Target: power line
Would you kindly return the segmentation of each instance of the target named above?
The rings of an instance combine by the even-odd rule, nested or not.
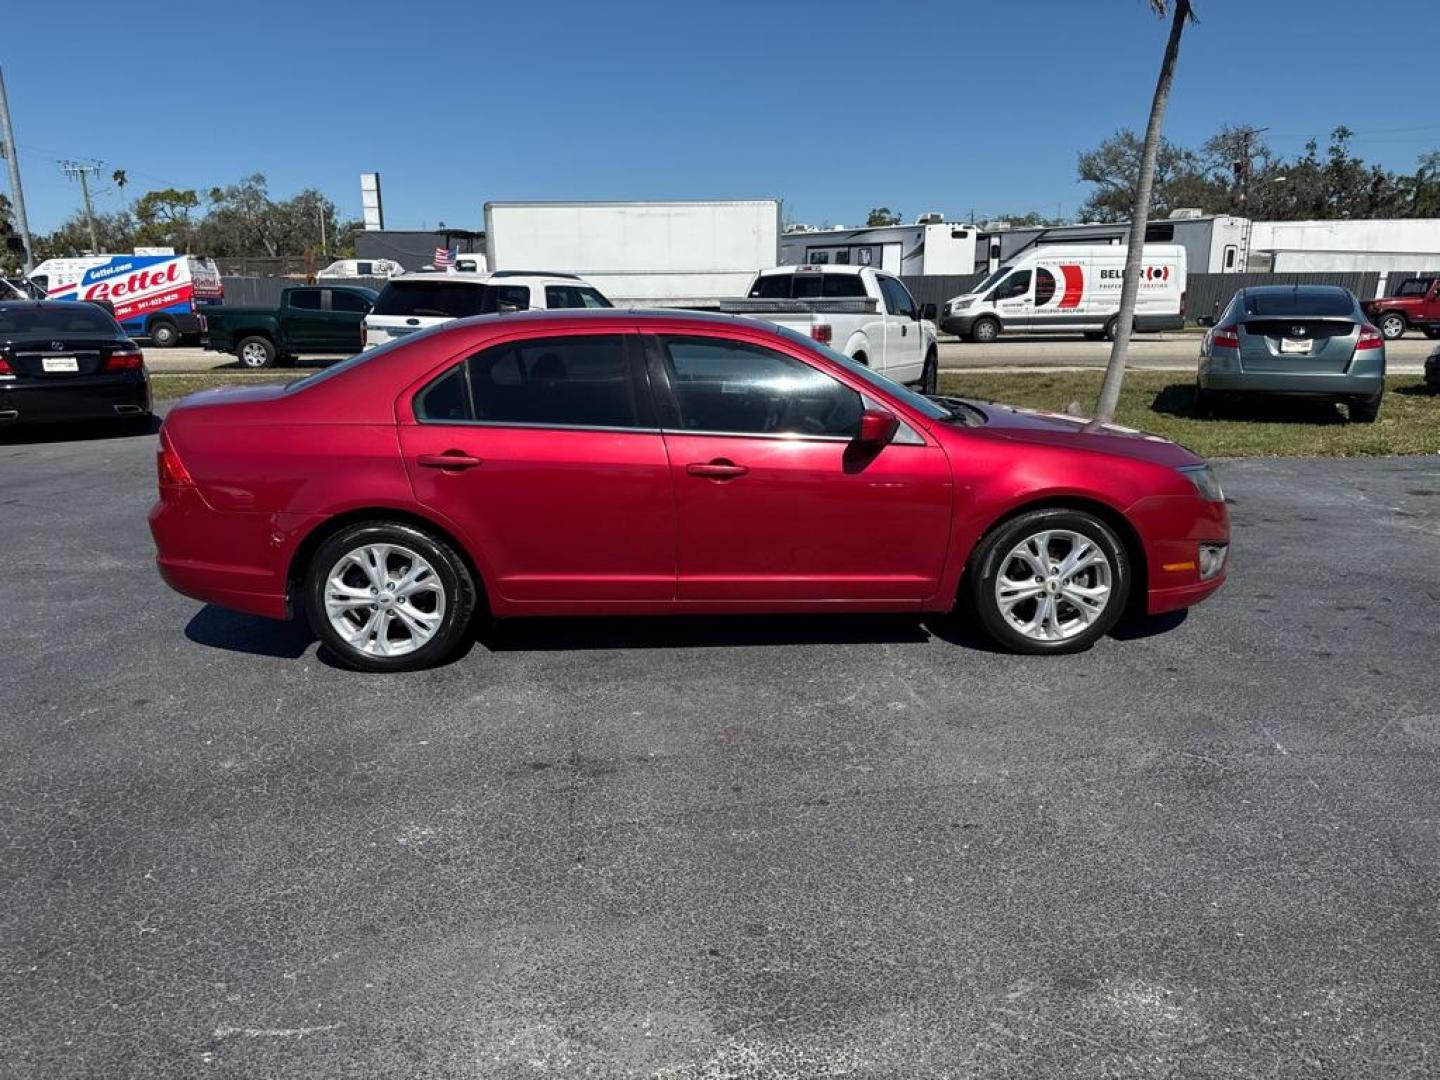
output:
[[[103,163],[97,160],[88,163],[66,160],[58,163],[67,177],[79,180],[81,188],[92,253],[98,253],[100,249],[94,220],[93,209],[88,180],[88,176],[93,175],[98,177]]]

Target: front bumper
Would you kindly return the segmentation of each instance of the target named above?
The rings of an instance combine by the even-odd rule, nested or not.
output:
[[[948,314],[940,319],[939,326],[942,332],[953,335],[963,337],[968,335],[977,317],[975,314]]]
[[[1146,576],[1145,610],[1152,615],[1183,609],[1197,604],[1218,590],[1226,581],[1230,564],[1230,530],[1227,505],[1188,495],[1151,497],[1138,502],[1126,512],[1141,537],[1145,552]],[[1200,544],[1227,544],[1226,559],[1219,572],[1209,579],[1202,578],[1200,567]]]
[[[70,377],[0,379],[0,425],[111,419],[148,414],[152,410],[148,373],[142,370]]]

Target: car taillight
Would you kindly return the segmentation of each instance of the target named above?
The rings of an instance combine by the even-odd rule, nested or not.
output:
[[[134,347],[114,351],[104,361],[103,370],[110,371],[139,370],[145,365],[142,351]]]
[[[1183,319],[1186,314],[1186,306],[1187,292],[1181,291],[1180,298],[1179,313],[1183,321]]]
[[[1216,328],[1213,332],[1212,341],[1212,347],[1239,348],[1238,327],[1234,325]]]
[[[829,345],[832,340],[832,328],[829,324],[819,323],[811,326],[811,335],[812,339],[819,343]]]
[[[2,356],[0,356],[0,375],[13,375],[14,373],[13,369],[8,361]]]
[[[1365,350],[1383,347],[1384,341],[1382,333],[1376,326],[1366,324],[1361,327],[1359,340],[1356,346],[1357,350]]]
[[[162,428],[157,444],[157,467],[158,483],[162,491],[169,489],[178,489],[193,486],[193,481],[167,435]]]

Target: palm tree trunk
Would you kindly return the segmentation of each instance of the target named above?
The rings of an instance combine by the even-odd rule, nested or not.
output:
[[[1092,426],[1113,421],[1121,389],[1134,317],[1142,264],[1144,243],[1164,114],[1170,93],[1184,25],[1192,15],[1190,0],[1174,0],[1173,18],[1148,121],[1142,152],[1135,202],[1132,213],[1123,283],[1115,336],[1096,408]]]

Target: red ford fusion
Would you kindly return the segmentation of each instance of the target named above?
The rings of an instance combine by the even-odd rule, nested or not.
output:
[[[1224,581],[1230,528],[1222,493],[1207,464],[1180,446],[1155,436],[992,404],[921,396],[798,334],[759,321],[688,313],[600,311],[517,314],[456,321],[367,352],[291,384],[206,390],[171,409],[158,442],[159,500],[149,516],[162,576],[175,590],[203,601],[280,620],[304,609],[316,633],[340,661],[361,670],[390,671],[430,667],[457,650],[478,610],[500,618],[543,615],[849,612],[946,612],[960,605],[1003,647],[1028,654],[1067,653],[1088,648],[1128,611],[1159,613],[1194,605]]]

